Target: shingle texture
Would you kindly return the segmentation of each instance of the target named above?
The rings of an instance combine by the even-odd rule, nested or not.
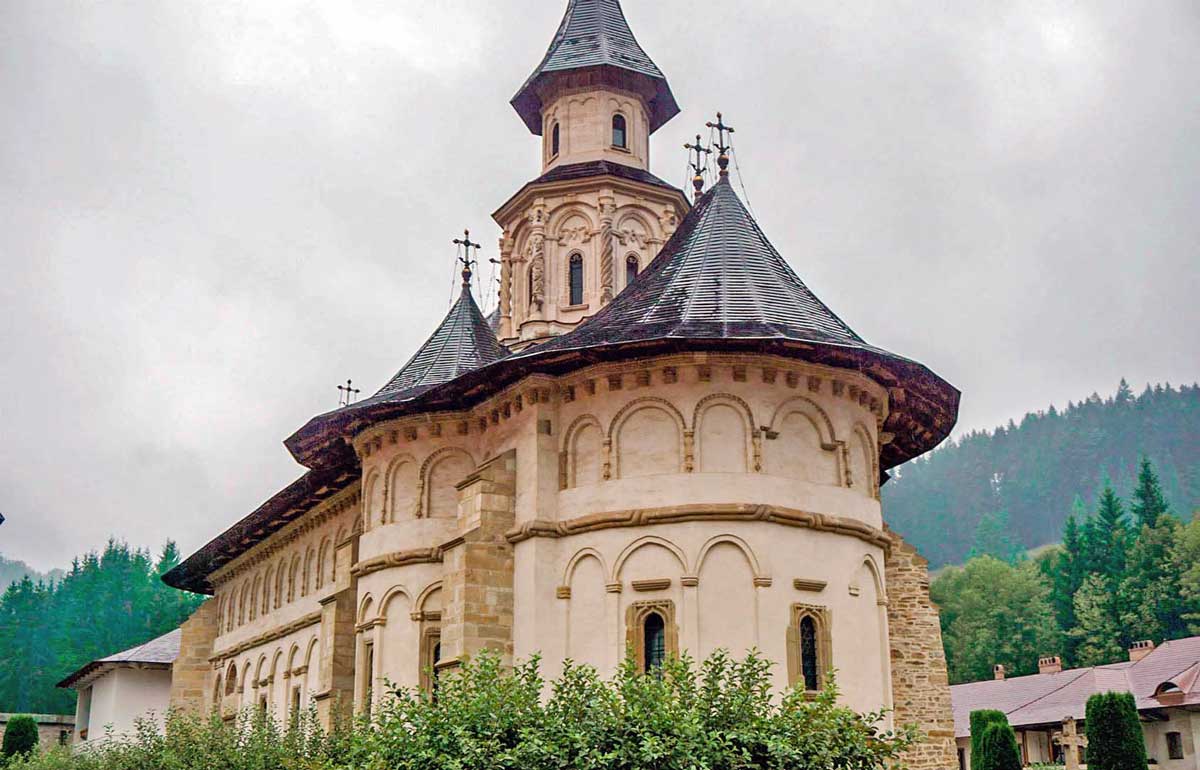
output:
[[[59,683],[57,687],[71,687],[77,682],[95,674],[122,664],[155,665],[164,666],[172,664],[179,655],[182,635],[181,629],[176,629],[168,633],[132,648],[89,663]]]
[[[537,91],[540,84],[554,73],[595,67],[610,66],[650,79],[656,85],[656,95],[651,106],[651,131],[655,130],[680,111],[663,74],[641,47],[632,33],[618,0],[569,0],[565,15],[543,59],[511,101],[533,133],[541,135],[540,100]]]
[[[969,737],[969,716],[972,711],[980,709],[997,709],[1005,712],[1014,727],[1059,724],[1065,717],[1084,718],[1088,698],[1097,693],[1112,691],[1133,693],[1139,709],[1159,709],[1172,706],[1200,707],[1200,637],[1190,637],[1166,642],[1137,662],[1124,662],[1052,673],[960,684],[951,687],[956,736]]]
[[[410,360],[404,366],[373,398],[401,399],[414,396],[434,386],[450,381],[468,372],[496,361],[508,352],[498,341],[492,328],[474,300],[469,288],[464,286],[460,296],[441,324]]]
[[[551,351],[661,339],[780,339],[823,343],[881,352],[868,345],[812,293],[761,231],[726,178],[700,198],[679,229],[648,268],[606,308],[574,330],[520,355],[541,355]]]

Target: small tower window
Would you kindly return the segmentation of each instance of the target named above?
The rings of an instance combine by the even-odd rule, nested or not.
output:
[[[807,616],[802,619],[800,626],[800,635],[802,670],[805,690],[812,691],[819,689],[819,676],[816,623],[811,616]]]
[[[583,260],[581,254],[574,254],[570,257],[569,266],[569,305],[581,305],[583,302]]]
[[[626,260],[626,286],[630,285],[636,278],[639,272],[639,263],[637,257],[633,255],[629,255]]]
[[[560,151],[560,124],[555,123],[552,129],[551,136],[551,157],[554,157],[558,155]]]
[[[612,120],[612,146],[620,148],[627,149],[627,126],[625,117],[620,114],[615,114]]]
[[[651,612],[646,615],[643,623],[644,643],[644,669],[647,674],[660,670],[665,661],[666,653],[666,643],[665,622],[662,616],[656,612]]]

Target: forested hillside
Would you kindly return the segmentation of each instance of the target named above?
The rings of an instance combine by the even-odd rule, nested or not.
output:
[[[1082,506],[1092,510],[1107,479],[1120,497],[1128,497],[1135,486],[1140,456],[1153,456],[1170,510],[1186,520],[1200,505],[1200,386],[1150,385],[1136,397],[1123,379],[1115,395],[1106,399],[1095,394],[1060,411],[1053,407],[991,431],[974,432],[952,441],[927,456],[897,468],[882,494],[887,522],[919,548],[934,567],[964,561],[979,541],[1007,534],[1020,546],[1033,547],[1059,541],[1066,518],[1077,506],[1076,497],[1082,495]]]
[[[9,560],[0,554],[0,591],[8,587],[8,585],[25,577],[29,577],[34,581],[58,580],[65,574],[60,570],[53,570],[49,573],[43,574],[28,566],[25,562],[17,560]]]
[[[0,712],[75,713],[75,692],[55,689],[56,683],[88,662],[133,647],[173,629],[188,617],[203,597],[174,590],[161,582],[161,575],[180,562],[175,544],[167,543],[157,561],[146,551],[131,549],[127,544],[110,541],[102,553],[91,553],[75,561],[70,570],[55,582],[35,582],[27,577],[9,585],[0,598]]]

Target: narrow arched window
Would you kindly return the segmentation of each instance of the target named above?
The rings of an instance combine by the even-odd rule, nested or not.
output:
[[[627,125],[625,117],[620,114],[615,114],[612,120],[612,146],[624,149],[628,147],[627,140]]]
[[[551,156],[554,157],[558,155],[560,151],[560,124],[555,123],[552,129],[551,136]]]
[[[666,653],[666,645],[665,622],[662,616],[655,611],[647,614],[643,622],[644,646],[644,669],[647,674],[660,670],[665,661]]]
[[[583,260],[581,254],[575,254],[570,257],[569,268],[569,289],[570,293],[569,302],[570,305],[581,305],[583,302],[583,290],[584,286],[583,269]]]
[[[637,257],[633,255],[629,255],[626,260],[626,286],[630,285],[638,275],[639,269],[639,265]]]
[[[800,627],[801,667],[805,690],[812,691],[819,689],[819,660],[817,644],[817,628],[813,617],[807,616],[801,620]]]
[[[236,691],[237,677],[237,670],[235,664],[231,664],[226,675],[225,695],[231,695]]]

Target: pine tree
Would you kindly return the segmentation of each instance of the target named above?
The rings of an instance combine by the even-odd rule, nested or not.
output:
[[[1074,655],[1074,665],[1087,666],[1109,663],[1118,660],[1125,649],[1119,641],[1123,633],[1115,606],[1116,602],[1108,581],[1097,573],[1087,577],[1075,597],[1075,608],[1076,624],[1067,634],[1075,640]]]
[[[986,555],[1010,563],[1015,563],[1024,552],[1024,548],[1012,538],[1009,514],[1005,509],[984,513],[976,527],[973,546],[968,555],[968,559]]]
[[[1163,494],[1159,480],[1148,457],[1142,456],[1140,465],[1137,486],[1133,494],[1132,512],[1140,526],[1154,527],[1162,516],[1169,515],[1169,507]]]
[[[1086,708],[1086,731],[1088,743],[1087,753],[1089,770],[1144,770],[1148,767],[1144,737],[1133,696],[1129,693],[1108,692],[1094,695],[1088,700]]]

